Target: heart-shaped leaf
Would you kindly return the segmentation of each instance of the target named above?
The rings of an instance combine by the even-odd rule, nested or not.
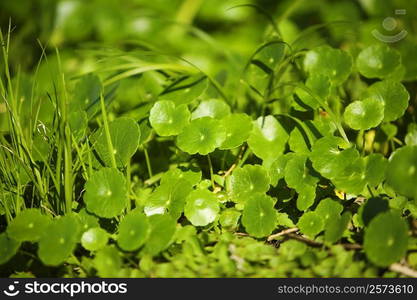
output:
[[[214,194],[207,190],[195,190],[189,194],[186,200],[186,204],[184,209],[184,213],[188,220],[195,226],[205,226],[213,222],[217,216],[220,210],[219,206],[219,202]]]
[[[87,210],[101,217],[108,218],[114,217],[122,213],[128,202],[125,179],[122,173],[115,169],[109,168],[103,168],[92,175],[85,185],[86,192],[84,196],[84,201],[86,204]]]
[[[263,237],[268,235],[275,229],[276,225],[277,213],[274,207],[276,201],[272,198],[264,194],[259,193],[255,193],[250,195],[246,200],[243,213],[242,219],[242,223],[246,230],[249,234],[255,237]]]
[[[180,105],[176,107],[174,101],[164,100],[155,103],[150,112],[149,120],[151,125],[155,130],[158,135],[163,136],[167,136],[176,135],[180,133],[186,125],[188,125],[190,117],[190,113],[186,105]]]
[[[405,255],[408,245],[408,227],[406,222],[395,212],[387,212],[378,215],[371,221],[368,227],[365,231],[364,242],[364,246],[365,252],[370,261],[379,266],[384,267],[389,265],[397,261]]]
[[[148,237],[150,233],[150,227],[148,219],[144,214],[136,210],[135,210],[128,213],[122,220],[119,225],[118,231],[117,242],[120,248],[126,251],[132,251],[136,250],[144,244]]]
[[[395,50],[391,48],[384,44],[376,44],[368,47],[362,50],[359,54],[357,58],[356,65],[360,73],[364,76],[368,78],[380,78],[382,79],[387,77],[396,71],[397,67],[401,65],[401,57],[399,53]]]
[[[197,119],[193,120],[189,125],[185,127],[183,131],[178,135],[177,140],[177,145],[181,150],[190,154],[194,154],[198,153],[202,155],[206,155],[212,152],[217,148],[221,146],[224,141],[226,137],[226,132],[224,127],[217,121],[209,117],[204,117]]]
[[[348,105],[345,110],[344,115],[345,122],[352,128],[358,130],[366,130],[378,126],[382,121],[384,117],[384,106],[383,102],[377,99],[373,98],[368,98],[361,101],[355,101]]]

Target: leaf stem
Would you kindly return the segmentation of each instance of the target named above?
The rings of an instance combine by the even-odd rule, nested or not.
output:
[[[212,162],[209,154],[207,154],[208,163],[209,165],[210,177],[213,190],[215,189],[214,177],[213,170]]]
[[[147,167],[149,178],[149,179],[153,177],[152,167],[151,164],[149,156],[149,154],[146,147],[144,147],[144,153]]]
[[[114,150],[111,138],[111,136],[108,123],[107,114],[104,100],[103,93],[100,94],[100,99],[102,114],[103,118],[104,126],[106,137],[108,148],[109,154],[110,152],[111,163],[113,168],[117,169],[117,167]]]

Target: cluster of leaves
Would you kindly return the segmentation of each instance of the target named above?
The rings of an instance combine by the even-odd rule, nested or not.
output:
[[[310,41],[306,36],[321,37],[319,27],[307,29],[293,38],[272,20],[263,40],[246,60],[231,58],[222,71],[214,74],[150,49],[93,54],[88,59],[101,58],[93,72],[68,80],[58,52],[55,61],[41,61],[33,78],[12,75],[8,64],[9,48],[2,32],[5,83],[1,82],[0,116],[4,117],[0,154],[0,267],[6,276],[199,277],[253,276],[258,277],[316,277],[399,276],[389,270],[394,263],[401,263],[412,273],[417,264],[417,185],[417,127],[415,118],[416,68],[408,59],[415,57],[417,46],[413,36],[392,47],[377,40],[356,42],[346,38],[342,47],[333,47],[319,39],[319,43]],[[332,22],[328,27],[333,40],[340,41],[336,25]],[[54,70],[50,81],[41,76],[48,68]],[[331,3],[330,8],[346,8]]]

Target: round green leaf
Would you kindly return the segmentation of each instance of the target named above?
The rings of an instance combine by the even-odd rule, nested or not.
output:
[[[348,105],[345,110],[344,115],[344,119],[348,126],[354,129],[359,130],[366,130],[378,126],[382,121],[384,117],[384,103],[374,98],[368,98],[361,101],[355,101]]]
[[[228,186],[230,191],[234,197],[239,198],[247,194],[256,193],[264,193],[268,191],[270,181],[268,177],[268,173],[265,168],[259,165],[245,165],[244,167],[235,169],[230,177]]]
[[[387,159],[381,154],[377,153],[373,153],[366,157],[365,158],[365,165],[366,163],[365,171],[366,181],[372,186],[376,186],[382,182],[385,178],[385,174],[388,163]]]
[[[251,133],[247,141],[250,148],[256,156],[264,160],[275,160],[279,155],[283,153],[287,141],[289,136],[287,132],[281,124],[273,116],[269,115],[264,117],[259,117],[255,122]]]
[[[0,234],[0,265],[5,263],[11,259],[16,253],[21,243],[7,236],[8,235],[4,232]]]
[[[132,211],[125,216],[120,223],[118,230],[117,242],[121,249],[128,251],[132,251],[136,250],[144,244],[148,237],[150,233],[150,227],[148,219],[144,214],[138,211]]]
[[[417,178],[417,146],[405,146],[396,150],[390,157],[387,169],[386,174],[387,183],[395,189],[399,194],[412,198],[417,198],[417,184],[416,186]]]
[[[284,177],[286,182],[289,187],[294,188],[297,192],[301,192],[308,186],[315,187],[319,179],[314,173],[315,173],[313,169],[307,165],[307,155],[301,155],[295,154],[287,163],[285,169],[285,175]]]
[[[377,82],[370,86],[365,92],[366,96],[379,100],[384,103],[385,110],[384,111],[384,121],[388,122],[393,121],[401,117],[405,112],[408,106],[410,96],[408,92],[404,86],[399,82],[394,81],[390,80],[385,80],[383,81]]]
[[[302,105],[296,105],[296,109],[304,111],[307,109],[303,106],[306,105],[312,109],[316,109],[320,107],[320,102],[316,99],[323,99],[320,101],[323,101],[329,96],[331,84],[328,76],[312,73],[307,79],[305,85],[308,90],[301,88],[296,88],[295,92],[302,102]]]
[[[95,215],[88,213],[86,209],[84,208],[83,208],[77,214],[79,218],[81,227],[81,231],[83,232],[91,228],[98,227],[99,227],[99,221],[97,217]]]
[[[241,216],[241,213],[238,211],[232,208],[222,210],[219,220],[220,225],[224,228],[236,229],[238,225],[238,222]]]
[[[291,158],[295,154],[290,152],[283,155],[280,155],[271,165],[269,171],[269,175],[272,187],[277,185],[279,180],[285,177],[285,169],[286,165]]]
[[[252,60],[256,60],[257,62],[261,63],[270,70],[274,70],[280,62],[281,62],[285,55],[285,49],[286,45],[281,41],[271,41],[261,46],[256,52],[253,56]]]
[[[338,240],[342,238],[344,232],[347,228],[352,216],[350,212],[346,212],[341,216],[335,216],[330,219],[326,225],[325,230],[324,238],[326,242],[330,243],[334,243],[338,241]]]
[[[326,45],[327,46],[321,46],[307,52],[304,61],[304,69],[310,74],[327,76],[333,83],[338,84],[342,83],[347,79],[350,74],[352,67],[352,59],[350,55],[346,52],[342,50],[332,48]]]
[[[217,216],[220,210],[219,206],[219,202],[214,194],[207,190],[195,190],[188,195],[184,209],[184,213],[188,220],[195,226],[205,226],[213,222]]]
[[[363,190],[365,186],[366,182],[365,165],[365,160],[362,158],[357,150],[353,148],[345,149],[342,153],[342,157],[352,160],[345,162],[345,165],[341,165],[338,175],[332,178],[331,179],[336,188],[348,194],[352,194],[356,195],[360,194]]]
[[[164,181],[161,185],[157,187],[153,193],[146,199],[144,211],[147,216],[155,214],[161,214],[168,213],[176,220],[180,217],[184,209],[185,201],[188,195],[192,190],[192,184],[185,179],[173,179],[170,181]]]
[[[303,214],[301,218],[299,220],[297,224],[297,226],[303,234],[304,234],[312,238],[313,238],[318,234],[324,229],[324,222],[321,216],[319,215],[315,212],[310,211]]]
[[[176,222],[171,216],[164,214],[166,215],[153,215],[148,218],[151,230],[147,241],[144,247],[145,252],[151,255],[156,255],[167,248],[170,244],[176,231]]]
[[[302,189],[303,190],[298,191],[298,197],[296,203],[297,210],[304,211],[311,207],[314,203],[316,195],[316,186],[307,186]]]
[[[81,243],[84,248],[90,251],[96,251],[102,248],[106,245],[108,241],[109,235],[106,231],[99,227],[94,227],[96,228],[91,228],[84,232],[81,238]]]
[[[183,129],[189,122],[190,117],[190,113],[186,105],[180,105],[176,107],[173,101],[166,100],[162,100],[155,103],[151,109],[149,118],[151,126],[155,129],[156,133],[161,136],[167,136],[176,135],[180,133]]]
[[[288,186],[295,189],[299,194],[297,201],[297,208],[300,210],[305,210],[309,208],[314,202],[316,193],[315,194],[316,185],[319,180],[316,173],[313,168],[307,165],[307,156],[303,155],[295,154],[291,158],[287,163],[285,167],[285,174],[284,178]]]
[[[277,213],[274,208],[275,200],[269,196],[259,193],[255,193],[250,195],[247,199],[244,207],[242,219],[242,223],[246,230],[249,234],[255,237],[263,237],[268,235],[276,228]]]
[[[109,153],[109,147],[104,127],[101,127],[93,136],[92,141],[94,145],[94,148],[97,152],[100,158],[106,166],[112,166],[111,154],[114,155],[118,167],[124,167],[137,150],[140,140],[140,130],[138,125],[134,120],[127,118],[119,118],[110,123],[109,124],[109,129],[113,150],[113,154]]]
[[[330,198],[326,198],[322,200],[321,200],[315,209],[315,213],[321,217],[324,222],[325,225],[331,220],[340,216],[340,214],[343,210],[343,206],[341,204],[334,200]]]
[[[171,169],[164,173],[161,178],[161,185],[168,183],[176,182],[179,179],[183,179],[187,181],[193,186],[197,185],[201,180],[202,176],[202,172],[199,168],[193,167],[186,168],[182,167],[176,167],[178,168]]]
[[[114,277],[118,276],[118,274],[122,265],[122,259],[118,250],[112,245],[101,249],[97,252],[93,260],[93,264],[99,276],[105,278]]]
[[[78,241],[80,228],[79,223],[76,217],[72,215],[67,215],[53,220],[45,230],[39,241],[38,256],[45,265],[56,266],[64,262],[72,253]]]
[[[365,232],[364,241],[364,246],[365,252],[370,261],[379,266],[384,267],[389,265],[401,259],[406,253],[408,245],[408,227],[406,222],[395,212],[388,212],[377,215],[371,222]]]
[[[179,80],[174,84],[169,86],[157,97],[161,100],[169,100],[174,101],[176,105],[187,104],[198,98],[208,87],[208,80],[206,76],[201,76],[199,73],[198,75],[187,77],[189,78]]]
[[[181,150],[190,154],[194,154],[198,153],[202,155],[206,155],[212,152],[217,148],[221,146],[225,139],[226,135],[225,128],[219,124],[219,122],[209,117],[204,117],[197,119],[193,120],[189,125],[185,127],[183,131],[178,135],[177,140],[177,145]]]
[[[45,231],[46,227],[49,225],[50,221],[49,217],[41,213],[39,209],[30,208],[32,209],[27,209],[19,213],[12,221],[9,225],[7,229],[7,233],[9,237],[15,240],[20,241],[38,241]]]
[[[310,156],[310,160],[312,161],[314,169],[318,171],[321,175],[327,178],[332,178],[337,176],[340,174],[339,171],[349,165],[352,159],[356,159],[360,156],[358,153],[350,151],[346,152],[339,148],[348,146],[346,142],[342,138],[338,137],[331,136],[327,136],[320,139],[316,141],[312,148],[312,152]]]
[[[252,128],[252,119],[247,115],[243,113],[239,114],[231,114],[225,117],[221,121],[222,125],[226,131],[226,137],[220,148],[220,149],[224,150],[231,149],[235,148],[243,144],[248,138],[251,132]]]
[[[291,219],[289,218],[288,214],[279,212],[277,214],[277,224],[281,226],[288,227],[295,227],[295,225]]]
[[[114,217],[122,213],[128,202],[125,179],[122,173],[115,169],[107,168],[103,168],[92,175],[85,185],[86,192],[84,196],[84,201],[86,204],[87,210],[101,217],[110,218]]]
[[[372,219],[381,213],[382,213],[389,210],[389,203],[387,199],[383,197],[371,197],[367,199],[366,199],[365,203],[362,205],[360,207],[357,215],[358,219],[361,223],[361,225],[368,226]]]
[[[359,54],[357,58],[356,64],[359,71],[362,75],[368,78],[385,78],[387,77],[396,71],[397,67],[401,65],[401,57],[399,53],[395,50],[391,48],[384,44],[376,44],[368,47],[362,50]]]
[[[207,100],[200,102],[199,106],[194,110],[191,116],[191,119],[196,119],[204,117],[209,117],[219,119],[221,119],[225,117],[230,114],[230,108],[228,104],[221,100],[217,99],[210,99],[212,100]]]

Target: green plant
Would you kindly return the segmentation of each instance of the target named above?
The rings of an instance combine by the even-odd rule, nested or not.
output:
[[[19,61],[19,35],[1,22],[0,121],[0,276],[134,277],[392,277],[415,275],[417,197],[416,52],[415,17],[403,20],[410,32],[406,40],[389,45],[369,36],[366,25],[381,16],[361,1],[290,1],[279,4],[275,1],[249,1],[248,5],[234,5],[233,1],[210,0],[188,5],[189,1],[156,2],[129,0],[133,12],[145,8],[163,17],[138,16],[113,1],[80,1],[68,17],[59,15],[55,27],[43,29],[52,37],[52,46],[42,44],[39,63]],[[349,12],[356,21],[366,14],[365,25],[341,22],[338,10]],[[320,24],[300,21],[316,14]],[[397,1],[412,11],[414,1]],[[75,53],[73,47],[79,43],[87,50]],[[19,12],[17,8],[0,4],[7,11]],[[271,12],[271,16],[259,15],[258,11]],[[383,11],[385,4],[374,4]],[[360,35],[346,34],[353,29]],[[100,47],[88,44],[93,39]]]

